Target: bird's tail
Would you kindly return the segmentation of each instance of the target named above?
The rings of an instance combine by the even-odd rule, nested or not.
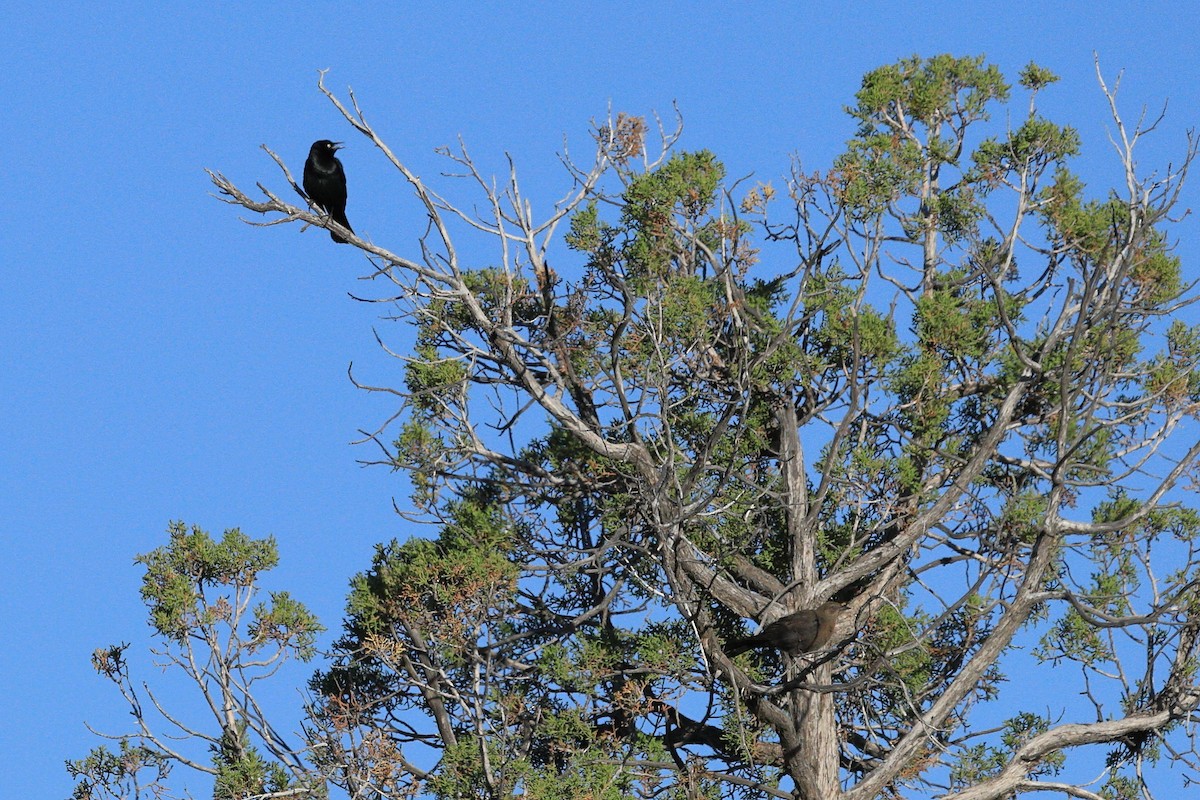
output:
[[[733,658],[756,647],[759,643],[755,636],[731,640],[722,649],[727,657]]]
[[[353,230],[344,213],[331,215],[334,220],[352,232]],[[348,240],[331,230],[330,233],[332,240],[337,243],[348,243]]]

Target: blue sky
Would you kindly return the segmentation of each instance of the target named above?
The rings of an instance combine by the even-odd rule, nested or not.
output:
[[[811,168],[826,167],[853,129],[843,112],[865,71],[911,54],[985,54],[1010,76],[1032,59],[1063,77],[1038,104],[1052,119],[1077,126],[1085,144],[1078,168],[1096,188],[1117,178],[1092,59],[1096,51],[1108,78],[1125,69],[1120,98],[1127,116],[1170,100],[1167,119],[1142,152],[1148,168],[1182,154],[1185,130],[1200,121],[1193,16],[1168,3],[921,3],[919,11],[898,3],[532,3],[521,6],[458,3],[266,4],[9,3],[0,11],[5,193],[0,193],[0,303],[0,537],[4,586],[0,679],[9,692],[0,727],[0,770],[8,797],[64,798],[72,787],[61,765],[96,743],[82,723],[120,730],[125,712],[88,663],[93,648],[122,640],[144,645],[146,630],[133,557],[162,544],[169,519],[278,537],[283,561],[269,586],[290,589],[336,629],[350,575],[368,565],[373,544],[413,532],[391,509],[406,499],[402,478],[355,462],[375,454],[349,443],[392,413],[389,402],[353,389],[345,374],[350,362],[367,382],[399,383],[398,365],[381,357],[372,335],[380,309],[350,300],[369,268],[353,249],[333,245],[323,231],[250,227],[210,194],[204,167],[222,171],[244,187],[284,184],[259,144],[279,152],[298,176],[309,143],[318,138],[346,139],[350,222],[392,250],[410,251],[422,224],[397,177],[315,89],[317,69],[329,68],[329,87],[352,85],[371,122],[418,174],[431,179],[442,166],[432,151],[461,135],[483,164],[499,166],[502,152],[512,152],[533,202],[544,207],[568,185],[556,159],[564,138],[586,151],[588,120],[613,110],[670,115],[675,102],[685,118],[684,148],[710,148],[726,161],[729,175],[781,182],[794,152]],[[1176,227],[1186,265],[1194,263],[1200,236],[1195,218]],[[1195,183],[1183,203],[1196,205]]]

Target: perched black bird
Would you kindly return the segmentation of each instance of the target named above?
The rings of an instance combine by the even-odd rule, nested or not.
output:
[[[303,186],[310,199],[319,206],[334,220],[352,231],[345,213],[347,201],[347,186],[345,174],[342,164],[335,154],[342,144],[328,140],[318,140],[312,144],[303,172]],[[331,238],[338,243],[347,243],[346,239],[331,231]]]
[[[844,602],[828,601],[816,609],[802,609],[772,622],[755,635],[730,641],[724,648],[725,654],[731,658],[750,649],[771,648],[781,650],[793,656],[819,649],[829,641],[835,629],[838,617],[847,607]]]

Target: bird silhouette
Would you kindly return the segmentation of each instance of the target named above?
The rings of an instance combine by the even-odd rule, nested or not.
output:
[[[731,658],[751,649],[770,648],[783,651],[793,656],[819,649],[829,641],[836,627],[838,617],[847,607],[844,602],[829,601],[814,609],[803,609],[775,620],[755,635],[732,640],[725,645],[724,652]]]
[[[303,178],[303,187],[309,198],[334,220],[353,232],[345,213],[347,201],[347,182],[342,164],[335,154],[342,147],[341,143],[328,140],[318,140],[312,144],[304,167]],[[330,230],[331,239],[338,243],[347,243],[346,239]]]

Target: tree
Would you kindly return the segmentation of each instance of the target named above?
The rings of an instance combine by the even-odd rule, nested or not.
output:
[[[219,542],[198,527],[174,521],[168,529],[169,544],[136,558],[145,568],[141,594],[150,612],[150,623],[162,646],[155,651],[163,666],[181,673],[194,685],[213,724],[210,734],[201,722],[187,720],[176,711],[166,709],[148,684],[140,691],[131,676],[125,644],[97,648],[91,662],[98,673],[114,683],[130,706],[136,729],[134,733],[109,736],[120,744],[117,754],[102,744],[85,758],[67,762],[68,773],[78,779],[74,799],[160,796],[166,789],[171,768],[177,764],[212,777],[215,800],[267,795],[278,797],[309,796],[316,786],[298,742],[291,742],[269,721],[258,696],[260,683],[273,675],[290,657],[306,661],[314,656],[316,637],[323,629],[312,615],[286,592],[271,593],[269,602],[259,602],[259,575],[277,565],[278,553],[273,539],[254,540],[237,529],[226,530]]]
[[[859,129],[830,169],[810,173],[795,163],[783,197],[768,183],[730,186],[714,153],[675,151],[678,133],[657,125],[661,149],[651,155],[647,120],[622,113],[596,128],[594,158],[584,167],[564,156],[572,187],[538,219],[514,172],[497,187],[463,148],[445,153],[479,196],[458,205],[417,178],[366,121],[360,109],[319,88],[405,179],[427,215],[410,258],[353,235],[388,290],[375,299],[418,331],[400,385],[362,387],[401,397],[401,411],[369,435],[385,465],[409,471],[417,510],[439,522],[439,536],[385,544],[353,583],[344,634],[310,686],[309,769],[354,797],[901,797],[1004,798],[1040,790],[1084,798],[1149,796],[1157,762],[1194,776],[1198,763],[1191,726],[1200,697],[1197,675],[1196,511],[1183,504],[1199,460],[1200,330],[1179,317],[1190,303],[1168,232],[1197,143],[1189,137],[1181,164],[1147,178],[1138,173],[1134,148],[1156,123],[1127,127],[1105,82],[1125,184],[1095,197],[1069,169],[1080,136],[1040,115],[1035,100],[1057,78],[1033,63],[1017,79],[1026,105],[991,122],[1014,89],[983,58],[910,58],[867,74],[850,112]],[[730,657],[725,646],[760,625],[830,600],[847,605],[830,642],[810,654],[758,649]],[[322,216],[269,192],[259,201],[214,172],[225,200],[283,223],[325,224]],[[1019,669],[1073,682],[1056,709],[1005,681]],[[481,240],[495,244],[491,258],[477,259]]]

